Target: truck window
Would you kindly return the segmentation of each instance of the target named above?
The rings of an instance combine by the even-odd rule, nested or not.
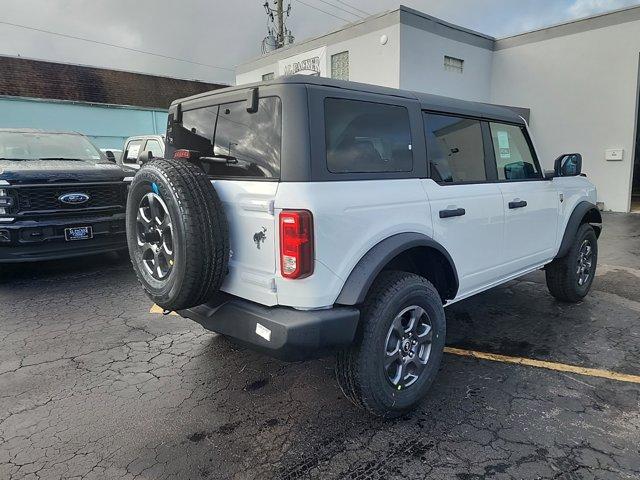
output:
[[[164,155],[163,149],[159,141],[154,139],[148,139],[145,148],[145,152],[151,152],[152,156],[156,158],[162,158]]]
[[[198,151],[201,157],[213,157],[216,161],[202,162],[207,174],[218,177],[246,177],[268,179],[278,179],[280,174],[280,157],[282,132],[281,103],[278,97],[266,97],[259,100],[257,113],[248,113],[246,107],[246,101],[241,101],[184,111],[181,125],[174,125],[173,148]]]
[[[438,182],[447,183],[472,182],[482,182],[487,180],[481,124],[479,120],[460,117],[425,113],[425,131],[427,143],[427,154],[430,165],[431,178]]]
[[[334,173],[368,173],[391,172],[408,172],[413,170],[412,149],[409,116],[406,107],[369,102],[330,98],[325,101],[325,134],[327,161],[327,168]]]
[[[126,148],[127,151],[126,158],[123,159],[124,163],[131,163],[136,164],[144,140],[140,139],[138,140],[134,140],[130,141]]]
[[[498,180],[517,180],[542,178],[541,172],[534,159],[534,155],[521,127],[513,125],[491,122],[490,126],[497,167]]]

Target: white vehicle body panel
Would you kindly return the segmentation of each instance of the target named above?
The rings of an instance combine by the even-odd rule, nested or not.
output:
[[[212,182],[224,206],[229,226],[230,252],[229,271],[220,290],[269,306],[278,304],[274,278],[276,271],[277,240],[276,235],[277,223],[273,208],[274,200],[280,184],[276,182],[219,180]]]
[[[302,309],[329,308],[334,304],[353,268],[368,251],[380,242],[396,234],[410,232],[421,233],[437,241],[449,252],[455,264],[459,278],[459,292],[450,304],[540,268],[553,259],[559,248],[566,225],[575,206],[582,201],[595,202],[595,188],[584,176],[541,181],[441,186],[429,179],[288,183],[224,180],[214,181],[215,187],[225,206],[230,232],[231,255],[228,273],[222,291],[269,306],[282,305]],[[278,216],[283,209],[306,209],[313,213],[315,253],[314,274],[304,279],[289,280],[280,276]],[[439,210],[465,207],[465,216],[439,219]],[[507,203],[518,198],[528,201],[526,208],[510,210]],[[261,232],[265,235],[258,249],[254,236]]]
[[[279,304],[302,308],[321,308],[333,305],[350,273],[362,257],[379,242],[398,233],[415,232],[433,237],[430,208],[419,179],[352,181],[297,183],[281,183],[275,204],[277,213],[283,209],[308,209],[313,213],[315,238],[315,269],[312,276],[301,280],[286,280],[277,274],[276,279]]]
[[[498,184],[503,200],[505,220],[504,239],[502,244],[503,266],[502,275],[509,275],[514,272],[551,261],[557,251],[557,231],[559,195],[552,181],[544,180],[537,181],[503,182]],[[527,201],[527,206],[520,208],[509,208],[509,202]]]
[[[496,278],[501,271],[502,261],[499,251],[503,241],[504,217],[502,196],[497,184],[489,183],[450,185],[440,185],[432,180],[424,180],[423,183],[427,197],[432,207],[432,220],[434,227],[434,239],[448,251],[456,266],[459,279],[459,295],[463,295],[481,288]],[[462,216],[439,218],[439,211],[464,208],[466,213]]]

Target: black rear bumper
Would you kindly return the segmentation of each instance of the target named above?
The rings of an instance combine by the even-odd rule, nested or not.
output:
[[[301,311],[286,307],[267,307],[229,295],[221,295],[216,301],[178,312],[181,316],[189,318],[201,324],[205,329],[231,337],[252,348],[285,361],[294,361],[320,357],[329,353],[336,348],[348,346],[354,339],[359,318],[359,309],[351,307],[337,307],[320,310]]]
[[[60,259],[126,249],[127,245],[125,227],[125,213],[84,218],[80,217],[45,218],[21,220],[6,224],[0,223],[0,263],[11,263]],[[64,228],[81,226],[92,226],[93,238],[85,240],[71,241],[66,241],[64,235]],[[1,241],[8,236],[9,241]]]

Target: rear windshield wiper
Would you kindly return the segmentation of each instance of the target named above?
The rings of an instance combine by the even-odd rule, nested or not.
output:
[[[212,156],[205,156],[199,157],[200,162],[201,161],[213,163],[230,164],[237,164],[238,162],[237,158],[233,156],[221,154],[216,154]]]
[[[42,157],[37,160],[56,160],[75,161],[87,161],[79,158],[59,157]]]
[[[28,161],[33,159],[19,158],[10,158],[2,157],[0,160],[17,161]]]

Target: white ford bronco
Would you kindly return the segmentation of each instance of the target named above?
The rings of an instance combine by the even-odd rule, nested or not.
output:
[[[445,343],[445,306],[544,267],[549,291],[560,301],[577,302],[587,294],[594,278],[601,221],[594,187],[581,172],[582,156],[567,153],[556,159],[554,171],[543,172],[524,119],[510,109],[412,92],[308,76],[289,76],[258,84],[228,88],[175,101],[169,110],[165,158],[144,163],[132,181],[127,204],[128,245],[134,269],[147,294],[157,305],[199,322],[205,328],[287,361],[337,352],[336,373],[341,389],[355,404],[388,419],[412,409],[424,397],[438,371]]]

